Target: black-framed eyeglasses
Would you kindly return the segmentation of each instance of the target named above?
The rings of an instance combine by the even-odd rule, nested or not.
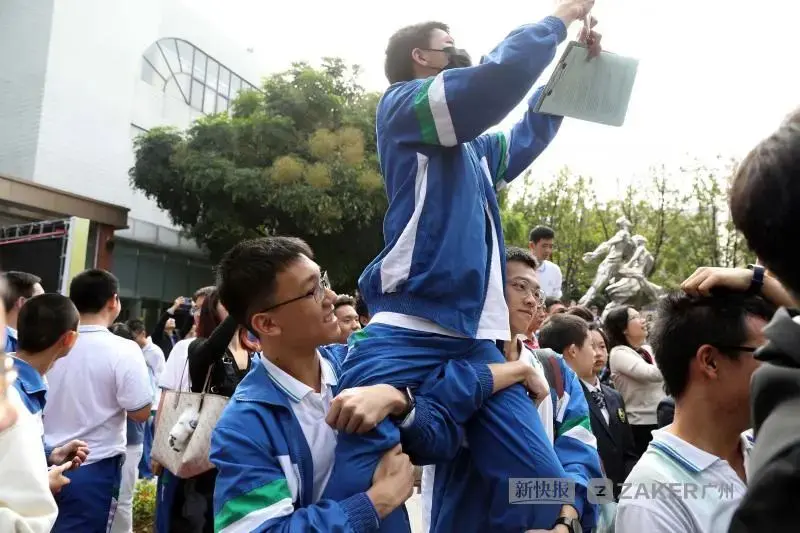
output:
[[[717,349],[724,352],[740,352],[753,353],[757,351],[760,347],[744,346],[716,346]]]
[[[302,295],[282,302],[261,310],[254,314],[264,313],[295,302],[311,297],[318,303],[321,303],[325,297],[326,291],[330,289],[330,282],[326,271],[323,271],[316,285],[313,289]]]

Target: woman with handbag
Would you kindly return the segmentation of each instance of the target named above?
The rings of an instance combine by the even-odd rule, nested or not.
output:
[[[238,327],[233,319],[228,318],[227,312],[219,302],[218,292],[214,289],[204,301],[201,307],[197,331],[198,336],[188,348],[188,373],[185,369],[183,379],[188,379],[193,393],[207,392],[218,396],[231,397],[238,384],[250,369],[252,355],[260,349],[247,338],[246,331]],[[178,477],[174,473],[164,469],[159,477],[156,528],[157,533],[213,533],[213,509],[212,505],[215,481],[217,472],[213,469],[187,479]]]

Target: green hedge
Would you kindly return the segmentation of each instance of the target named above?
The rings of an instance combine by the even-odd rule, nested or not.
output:
[[[133,516],[133,529],[134,533],[153,533],[155,520],[156,496],[156,482],[142,479],[138,479],[136,484],[132,508]]]

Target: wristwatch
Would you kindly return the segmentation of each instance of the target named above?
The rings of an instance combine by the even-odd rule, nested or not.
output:
[[[747,268],[753,271],[753,275],[750,286],[747,291],[748,294],[753,295],[757,295],[761,293],[764,284],[765,270],[763,266],[754,264],[750,264]]]
[[[576,518],[568,518],[562,516],[557,519],[554,524],[552,529],[559,525],[565,525],[568,529],[570,533],[583,533],[582,527],[580,521]]]
[[[391,418],[398,423],[402,423],[409,415],[413,411],[415,407],[416,403],[415,399],[409,387],[407,387],[400,392],[403,392],[406,398],[407,408],[400,414]]]

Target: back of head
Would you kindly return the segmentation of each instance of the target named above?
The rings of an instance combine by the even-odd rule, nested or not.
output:
[[[583,306],[577,305],[571,307],[567,310],[567,314],[579,317],[588,323],[594,323],[594,316],[590,310]]]
[[[10,271],[2,274],[6,285],[6,289],[3,295],[3,300],[6,310],[11,310],[20,298],[28,299],[34,295],[36,285],[41,283],[41,278],[35,275],[29,273],[16,271]]]
[[[126,323],[131,332],[134,336],[138,336],[140,334],[146,334],[146,327],[144,322],[140,319],[129,319]]]
[[[555,238],[555,234],[554,230],[546,226],[539,225],[532,229],[529,235],[529,242],[534,243],[538,243],[539,241],[544,239],[551,240]]]
[[[113,274],[104,270],[96,269],[91,269],[80,273],[73,279],[70,285],[69,297],[81,314],[91,314],[98,313],[105,308],[109,300],[117,296],[119,292],[119,282]]]
[[[368,319],[370,315],[368,307],[361,294],[359,293],[356,300],[356,311],[360,318]]]
[[[757,145],[739,165],[730,190],[730,204],[732,219],[737,229],[743,233],[750,247],[769,269],[796,295],[800,295],[800,250],[794,245],[800,236],[800,110],[796,110],[777,131]]]
[[[431,21],[401,28],[390,37],[386,50],[385,67],[385,74],[390,84],[413,80],[415,76],[412,54],[415,48],[425,49],[430,47],[430,40],[433,30],[439,29],[449,33],[449,27],[445,24],[439,22]]]
[[[776,308],[761,297],[723,291],[716,291],[711,297],[694,297],[681,293],[672,294],[660,300],[650,339],[657,364],[663,376],[667,393],[678,399],[684,393],[688,384],[690,365],[701,346],[708,345],[733,358],[739,353],[734,348],[742,346],[748,338],[747,316],[755,316],[769,322]]]
[[[250,327],[249,321],[253,314],[259,313],[274,303],[273,298],[276,287],[277,276],[289,267],[303,255],[313,260],[313,253],[307,244],[300,239],[292,237],[267,237],[258,239],[242,241],[224,255],[217,269],[219,294],[221,302],[238,323]]]
[[[115,335],[128,340],[134,341],[134,336],[132,332],[128,326],[124,323],[119,322],[112,324],[108,329]]]
[[[210,337],[212,333],[222,322],[222,318],[219,313],[218,306],[220,302],[219,290],[214,289],[204,297],[200,310],[196,333],[197,338],[206,338]]]
[[[77,309],[70,299],[62,295],[54,293],[47,293],[28,299],[21,309],[18,318],[18,350],[33,354],[43,352],[55,345],[64,334],[73,331],[77,331],[80,319]]]
[[[548,348],[553,350],[560,354],[564,353],[565,349],[571,345],[582,346],[586,340],[589,333],[589,328],[587,323],[579,317],[566,314],[558,314],[550,317],[546,320],[539,331],[538,337],[538,341],[541,348]]]

